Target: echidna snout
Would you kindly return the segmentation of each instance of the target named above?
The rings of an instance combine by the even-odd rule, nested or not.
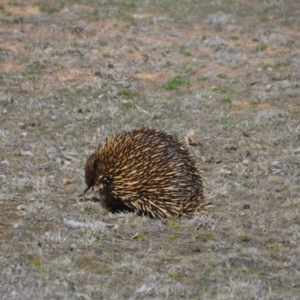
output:
[[[83,193],[83,195],[93,190],[92,187],[94,187],[96,183],[97,178],[96,169],[97,165],[96,167],[97,156],[93,155],[91,155],[87,160],[84,168],[85,172],[85,181],[87,186]]]

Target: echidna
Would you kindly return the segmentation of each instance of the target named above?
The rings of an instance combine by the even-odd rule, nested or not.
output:
[[[210,203],[203,195],[203,181],[201,175],[197,169],[194,161],[182,143],[170,134],[154,129],[141,128],[127,132],[123,132],[116,136],[108,139],[96,149],[94,153],[87,159],[85,166],[85,177],[87,188],[84,192],[97,191],[104,207],[111,212],[128,208],[139,213],[161,218],[183,216],[206,210]]]

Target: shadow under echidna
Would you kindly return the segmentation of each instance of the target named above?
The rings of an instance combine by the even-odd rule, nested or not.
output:
[[[206,210],[211,203],[203,195],[203,179],[187,149],[184,147],[183,143],[175,138],[170,134],[154,129],[141,128],[127,132],[123,132],[116,136],[108,139],[96,149],[94,153],[87,159],[85,166],[85,177],[87,188],[83,194],[93,191],[98,192],[102,203],[105,208],[112,212],[128,209],[133,210],[140,214],[161,218],[187,216]]]

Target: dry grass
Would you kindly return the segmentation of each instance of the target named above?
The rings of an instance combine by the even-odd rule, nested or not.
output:
[[[0,294],[2,299],[290,299],[299,299],[300,291],[299,243],[300,239],[300,72],[300,11],[298,1],[238,1],[154,1],[125,0],[113,1],[71,0],[65,1],[27,0],[7,1],[0,4],[0,243]],[[190,220],[156,220],[129,214],[109,214],[94,201],[82,201],[76,196],[84,189],[83,166],[86,158],[100,142],[108,136],[139,126],[149,126],[168,131],[182,138],[189,128],[194,129],[202,144],[202,148],[190,147],[206,177],[207,191],[213,199],[214,209],[207,215],[200,215]]]

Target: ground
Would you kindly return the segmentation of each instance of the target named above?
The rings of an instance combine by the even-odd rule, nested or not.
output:
[[[300,71],[300,9],[298,1],[280,0],[248,1],[244,0],[200,1],[195,0],[161,1],[121,0],[112,1],[78,0],[2,0],[0,6],[0,292],[1,299],[299,299],[300,291]],[[110,214],[89,196],[85,198],[77,196],[85,189],[83,166],[87,157],[106,137],[141,126],[159,128],[184,140],[191,129],[200,142],[195,146],[187,145],[205,176],[206,193],[213,201],[211,212],[186,219],[158,220],[126,213]]]

